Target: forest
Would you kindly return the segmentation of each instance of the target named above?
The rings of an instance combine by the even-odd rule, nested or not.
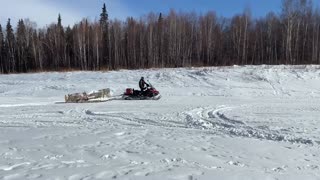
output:
[[[63,15],[57,14],[57,21],[43,28],[35,28],[35,23],[28,19],[21,19],[14,28],[8,18],[5,28],[0,25],[0,74],[51,71],[90,70],[88,71],[107,70],[157,68],[168,68],[201,66],[259,65],[263,64],[274,65],[320,64],[320,9],[315,6],[311,0],[282,0],[281,12],[271,12],[262,17],[253,17],[249,9],[244,9],[243,13],[237,14],[229,18],[219,16],[213,11],[202,14],[191,12],[177,12],[173,10],[166,14],[152,12],[139,18],[129,17],[125,20],[110,20],[106,3],[101,7],[98,20],[92,21],[85,18],[71,26],[66,27],[62,25]]]

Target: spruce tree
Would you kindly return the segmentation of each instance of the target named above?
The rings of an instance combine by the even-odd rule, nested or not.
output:
[[[27,70],[27,58],[28,60],[27,53],[28,49],[27,44],[27,34],[25,25],[23,20],[21,18],[18,23],[16,35],[16,51],[17,57],[16,70],[19,72],[26,72]]]
[[[58,15],[58,27],[62,27],[62,22],[61,24],[62,21],[60,13]]]
[[[3,47],[4,45],[4,38],[2,30],[2,27],[0,23],[0,73],[4,73],[4,51],[3,53],[4,47]]]
[[[108,14],[107,12],[105,2],[103,5],[102,12],[100,15],[100,25],[102,33],[102,55],[103,57],[102,62],[102,66],[107,67],[109,67],[108,66],[110,62],[110,55],[109,38],[109,29],[108,18]]]
[[[9,64],[8,71],[11,72],[15,72],[16,61],[15,56],[15,38],[13,30],[10,22],[10,18],[9,18],[7,23],[6,30],[7,34],[6,38],[7,50],[8,51],[7,56]]]
[[[103,26],[107,26],[108,20],[108,16],[105,3],[103,4],[102,13],[100,15],[100,25]]]
[[[66,29],[65,35],[66,49],[66,55],[67,67],[70,69],[75,66],[75,64],[73,60],[74,58],[73,39],[73,32],[69,25]]]
[[[59,67],[64,66],[64,69],[66,65],[67,67],[67,63],[65,57],[66,57],[65,46],[66,46],[64,30],[62,24],[62,19],[60,14],[58,14],[58,21],[56,29],[57,36],[56,37],[56,47],[55,47],[57,52],[56,61],[59,64],[57,64]]]
[[[0,42],[1,44],[1,53],[0,55],[2,59],[2,69],[3,73],[8,73],[8,58],[7,53],[8,55],[7,49],[7,45],[3,32],[1,27],[1,32],[0,34],[1,38],[0,36],[1,40]]]
[[[163,67],[164,65],[163,56],[164,58],[163,51],[163,20],[162,13],[160,13],[158,19],[158,44],[157,42],[158,48],[158,66],[160,63],[160,67]]]

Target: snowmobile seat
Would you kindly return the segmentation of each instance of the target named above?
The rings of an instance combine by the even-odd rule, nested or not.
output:
[[[134,93],[134,89],[131,88],[127,88],[126,90],[126,94],[131,95]]]

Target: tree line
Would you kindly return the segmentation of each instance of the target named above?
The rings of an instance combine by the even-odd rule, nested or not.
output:
[[[14,30],[9,19],[5,28],[0,27],[0,73],[13,73],[43,71],[82,70],[105,70],[172,67],[205,66],[248,65],[271,64],[320,64],[320,10],[314,7],[312,0],[282,0],[282,8],[279,14],[271,12],[264,17],[258,18],[253,18],[249,10],[245,9],[243,13],[235,15],[230,18],[218,17],[214,11],[201,15],[193,12],[189,13],[170,11],[167,15],[151,13],[139,19],[129,17],[124,21],[116,20],[109,20],[106,5],[104,4],[100,15],[100,19],[92,22],[85,18],[71,27],[63,27],[60,13],[56,22],[42,29],[36,29],[34,24],[29,20],[19,20],[16,30]]]

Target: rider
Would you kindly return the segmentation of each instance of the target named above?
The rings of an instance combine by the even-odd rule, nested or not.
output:
[[[139,82],[139,86],[141,90],[141,93],[146,92],[144,91],[148,88],[146,87],[149,87],[149,83],[148,85],[144,80],[144,77],[141,77],[140,81]]]

